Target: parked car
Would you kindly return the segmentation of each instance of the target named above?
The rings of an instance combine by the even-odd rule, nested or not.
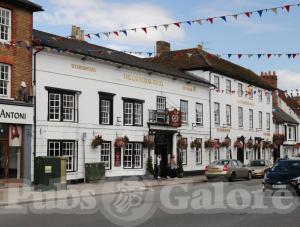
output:
[[[205,174],[207,178],[207,179],[216,178],[220,177],[225,178],[229,181],[233,181],[237,178],[246,178],[247,180],[251,180],[252,176],[252,172],[250,168],[245,166],[243,163],[238,160],[233,160],[225,159],[223,160],[219,160],[212,163],[205,168]]]
[[[265,171],[271,168],[272,166],[272,165],[271,161],[267,160],[253,160],[249,162],[249,167],[252,171],[252,176],[255,177],[264,177]]]
[[[267,172],[263,180],[263,191],[270,190],[288,190],[292,192],[292,193],[296,192],[299,196],[300,194],[300,160],[280,160]]]

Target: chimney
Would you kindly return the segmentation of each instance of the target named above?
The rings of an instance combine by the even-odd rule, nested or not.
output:
[[[277,81],[277,76],[275,71],[271,72],[271,71],[267,72],[261,72],[261,78],[267,82],[269,84],[275,88],[278,88]]]
[[[199,44],[197,46],[198,51],[199,50],[203,50],[203,46]]]
[[[74,25],[72,25],[71,36],[72,39],[75,39],[80,41],[84,41],[84,30],[81,30],[80,27],[78,27]]]
[[[157,41],[156,44],[156,50],[157,54],[163,53],[170,52],[170,43],[169,43],[165,41]]]

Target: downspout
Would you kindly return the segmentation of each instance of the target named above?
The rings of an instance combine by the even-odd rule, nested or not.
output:
[[[211,89],[209,86],[209,139],[212,140],[212,124],[211,115],[212,117],[211,110]],[[209,151],[209,163],[211,163],[211,148]],[[211,72],[209,72],[209,82],[211,85]]]
[[[44,49],[42,48],[38,48],[33,54],[33,84],[34,92],[33,96],[34,108],[33,119],[34,127],[33,131],[34,137],[34,142],[33,159],[33,163],[35,163],[36,155],[36,143],[37,138],[36,134],[37,128],[37,120],[36,113],[37,115],[36,94],[36,60],[36,55]],[[34,178],[33,180],[35,180]]]

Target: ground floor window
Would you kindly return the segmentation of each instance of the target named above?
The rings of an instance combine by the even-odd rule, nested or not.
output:
[[[201,148],[197,150],[196,151],[196,164],[202,164],[202,149]]]
[[[61,140],[49,140],[48,143],[48,156],[53,157],[66,157],[67,159],[67,171],[70,172],[77,171],[78,156],[77,155],[77,141]]]
[[[111,170],[111,142],[103,142],[101,146],[100,155],[100,162],[104,163],[105,167],[105,169],[109,170],[110,168]]]
[[[142,148],[142,143],[139,143],[129,142],[124,149],[123,156],[123,167],[125,168],[129,168],[138,169],[142,168],[142,152],[143,146]]]
[[[214,160],[219,160],[220,158],[220,150],[218,149],[214,149]]]
[[[182,162],[183,165],[187,165],[187,150],[185,149],[179,149],[179,157],[181,158]]]

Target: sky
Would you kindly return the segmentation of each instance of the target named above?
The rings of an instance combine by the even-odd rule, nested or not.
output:
[[[300,3],[300,0],[168,0],[51,0],[32,0],[41,5],[45,11],[41,13],[36,13],[34,17],[34,28],[63,36],[70,36],[72,24],[79,26],[87,33],[94,33],[118,30],[135,27],[139,27],[169,23],[187,20],[192,20],[238,13]],[[135,32],[129,32],[127,37],[123,35],[119,37],[115,36],[98,38],[94,37],[90,40],[86,37],[86,41],[121,51],[154,51],[156,41],[161,40],[170,42],[172,50],[192,48],[201,43],[205,50],[214,54],[241,53],[289,53],[300,52],[300,7],[292,7],[290,13],[280,9],[277,15],[272,12],[264,13],[262,17],[257,14],[252,15],[250,19],[245,16],[239,16],[237,20],[230,18],[225,22],[218,20],[212,24],[206,23],[202,25],[194,24],[192,26],[182,25],[180,29],[171,25],[167,31],[163,29],[151,30],[146,35],[143,31]],[[259,74],[263,71],[276,71],[280,88],[285,90],[300,89],[300,56],[290,60],[285,56],[279,57],[273,56],[269,59],[262,57],[259,61],[256,56],[249,59],[246,55],[240,59],[231,56],[230,61],[250,69]]]

